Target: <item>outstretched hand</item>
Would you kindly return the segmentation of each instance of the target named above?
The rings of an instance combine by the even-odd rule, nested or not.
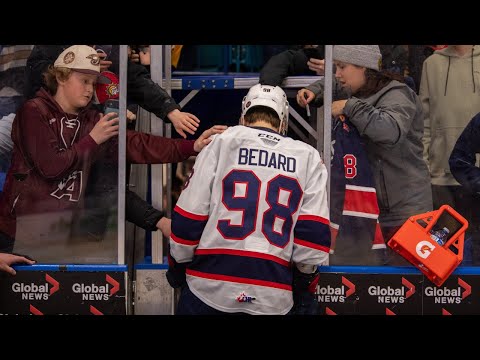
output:
[[[308,104],[315,99],[315,95],[312,91],[305,88],[302,88],[302,89],[298,91],[296,99],[298,104],[302,107],[305,108],[307,104]]]
[[[224,125],[215,125],[209,129],[205,130],[195,142],[194,145],[194,151],[199,152],[207,145],[212,141],[211,136],[215,134],[220,134],[224,132],[228,127]]]
[[[307,65],[311,71],[313,71],[318,75],[324,75],[325,71],[325,64],[323,59],[310,58],[308,62],[307,61]]]
[[[200,121],[195,115],[186,112],[182,112],[177,109],[171,111],[167,116],[172,123],[174,127],[178,134],[180,134],[185,139],[187,135],[184,133],[186,132],[192,135],[194,135]]]
[[[11,267],[12,264],[19,263],[23,263],[31,265],[32,265],[36,262],[33,260],[28,259],[25,257],[7,253],[0,253],[0,270],[12,274],[10,275],[15,275],[16,271]]]
[[[171,234],[171,219],[164,217],[163,217],[157,222],[156,226],[162,233],[166,238],[169,238]]]

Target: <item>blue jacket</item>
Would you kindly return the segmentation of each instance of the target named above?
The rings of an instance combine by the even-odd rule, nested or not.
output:
[[[459,137],[450,156],[449,160],[450,170],[457,181],[468,190],[475,193],[480,193],[480,168],[476,164],[476,154],[480,154],[480,112],[473,117]]]

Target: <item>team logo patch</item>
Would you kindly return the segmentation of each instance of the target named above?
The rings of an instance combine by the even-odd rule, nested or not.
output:
[[[251,101],[248,101],[245,106],[247,108],[251,105]]]
[[[245,291],[244,293],[243,291],[238,297],[237,295],[236,301],[241,303],[246,302],[250,303],[257,299],[255,297],[246,295]]]
[[[90,63],[93,65],[98,66],[100,63],[100,56],[99,58],[98,54],[92,54],[85,57],[88,59],[90,59]]]
[[[116,96],[118,93],[118,85],[114,83],[110,83],[106,88],[107,95],[111,97]]]
[[[75,58],[75,54],[73,52],[69,52],[66,54],[65,55],[63,59],[64,64],[69,64],[73,62]]]

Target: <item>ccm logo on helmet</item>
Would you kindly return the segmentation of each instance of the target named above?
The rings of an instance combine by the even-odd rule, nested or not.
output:
[[[426,259],[431,253],[435,248],[436,247],[429,242],[427,241],[420,241],[416,246],[416,252],[421,258]]]

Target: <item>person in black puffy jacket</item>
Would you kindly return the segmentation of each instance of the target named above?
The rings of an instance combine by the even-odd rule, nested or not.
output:
[[[460,193],[461,201],[457,204],[461,204],[461,208],[455,209],[468,220],[469,226],[467,230],[465,248],[471,247],[472,255],[471,263],[468,263],[468,252],[465,252],[464,261],[468,265],[478,265],[480,262],[480,169],[476,164],[476,157],[480,152],[480,112],[473,117],[459,137],[449,158],[449,165],[452,174],[463,188]]]
[[[280,86],[285,78],[289,76],[295,76],[304,75],[308,76],[323,75],[324,71],[324,49],[323,45],[305,45],[300,49],[296,50],[290,49],[273,56],[270,59],[263,67],[260,72],[260,76],[259,83],[265,85]]]

